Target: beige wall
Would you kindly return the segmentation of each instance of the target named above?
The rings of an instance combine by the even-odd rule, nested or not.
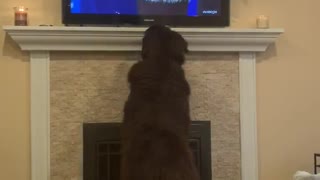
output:
[[[275,47],[272,47],[265,55],[259,55],[259,62],[257,66],[258,124],[258,134],[260,169],[260,180],[289,180],[294,172],[298,169],[312,171],[312,153],[320,151],[319,135],[320,119],[319,111],[320,103],[320,72],[318,68],[320,64],[319,54],[320,28],[319,20],[320,14],[320,0],[299,1],[279,0],[241,0],[232,2],[232,27],[249,27],[254,25],[254,17],[260,14],[270,15],[272,27],[282,27],[286,29],[286,33],[280,38]],[[29,65],[26,55],[19,52],[17,47],[8,39],[4,40],[5,34],[0,31],[0,169],[0,179],[9,180],[30,180],[30,168],[29,107]],[[23,1],[15,0],[9,0],[0,2],[0,26],[12,24],[12,7],[22,2],[30,8],[30,17],[32,25],[47,23],[54,24],[60,24],[60,0],[27,0]]]

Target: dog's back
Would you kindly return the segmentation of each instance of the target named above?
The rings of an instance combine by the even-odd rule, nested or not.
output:
[[[189,101],[190,89],[185,77],[181,64],[167,59],[163,59],[162,63],[158,63],[160,59],[154,60],[152,59],[146,59],[134,65],[129,72],[130,94],[126,103],[124,113],[123,140],[122,180],[197,180],[199,179],[188,144],[188,128],[190,123],[189,110]]]

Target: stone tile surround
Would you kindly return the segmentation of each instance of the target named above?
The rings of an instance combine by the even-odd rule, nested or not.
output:
[[[51,180],[80,180],[82,172],[82,123],[87,122],[117,122],[121,121],[122,113],[122,109],[128,93],[128,86],[126,81],[127,73],[132,64],[139,58],[139,53],[87,53],[84,52],[75,54],[71,53],[53,53],[50,68],[50,84],[51,118],[50,129],[51,133],[50,142],[51,147],[50,151],[51,175]],[[239,82],[239,63],[237,54],[225,53],[197,53],[188,55],[188,60],[185,66],[186,75],[192,89],[191,103],[191,111],[192,119],[197,120],[210,120],[212,127],[212,156],[213,180],[241,180],[240,135]]]

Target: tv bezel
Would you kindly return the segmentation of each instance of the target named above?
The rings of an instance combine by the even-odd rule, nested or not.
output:
[[[230,0],[221,0],[221,14],[218,16],[200,16],[196,17],[186,16],[159,16],[147,15],[149,16],[141,15],[120,15],[88,14],[77,14],[71,13],[70,2],[72,0],[62,0],[62,22],[67,26],[73,25],[88,26],[148,26],[154,24],[162,24],[174,27],[226,27],[230,25]]]

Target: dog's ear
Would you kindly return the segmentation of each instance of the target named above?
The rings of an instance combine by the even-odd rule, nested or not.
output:
[[[146,42],[147,41],[145,36],[142,41],[142,45],[143,43],[142,48],[141,55],[142,59],[146,59],[148,56],[149,52],[149,48]]]
[[[185,58],[185,54],[189,52],[188,48],[188,44],[186,40],[182,37],[182,35],[174,31],[171,31],[169,47],[169,51],[173,57],[174,58],[173,60],[177,62],[181,65],[184,64]]]

